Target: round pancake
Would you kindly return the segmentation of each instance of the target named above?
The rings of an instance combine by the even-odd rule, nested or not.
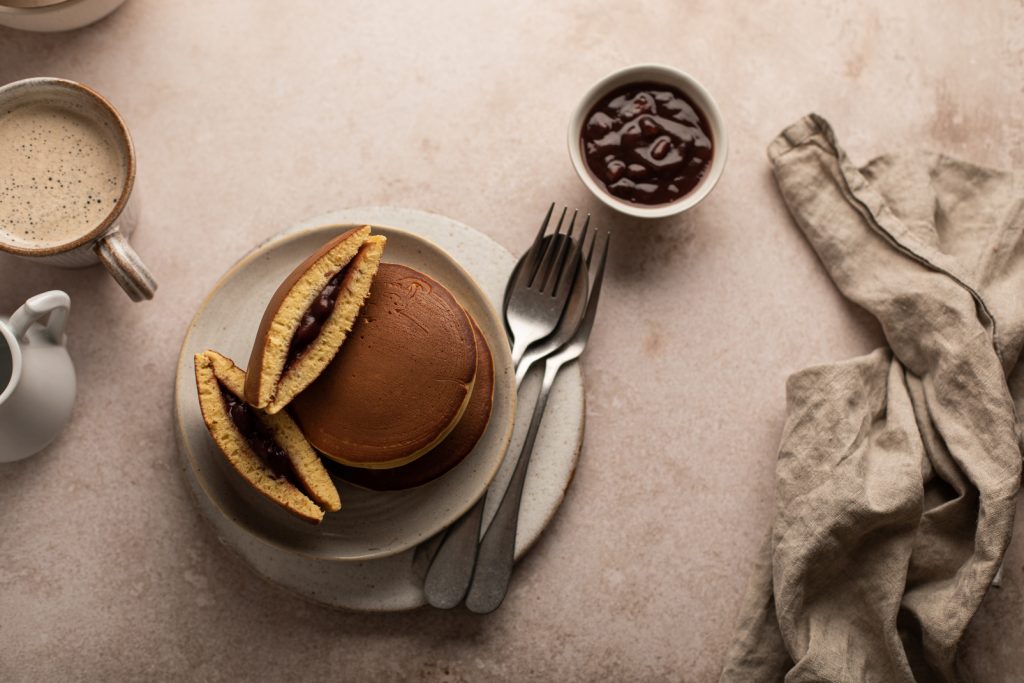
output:
[[[311,444],[329,458],[346,465],[372,469],[397,467],[415,460],[446,438],[462,416],[472,392],[477,362],[473,328],[468,316],[448,290],[428,276],[405,266],[382,263],[376,273],[366,303],[341,349],[320,377],[292,402],[291,411]]]
[[[444,440],[426,454],[410,463],[396,468],[386,469],[370,469],[350,467],[330,461],[325,462],[328,471],[346,481],[373,490],[383,491],[407,489],[425,484],[443,475],[460,463],[473,449],[485,431],[491,415],[494,387],[494,373],[493,360],[486,340],[474,321],[471,320],[476,342],[477,362],[474,386],[468,405],[460,421]]]

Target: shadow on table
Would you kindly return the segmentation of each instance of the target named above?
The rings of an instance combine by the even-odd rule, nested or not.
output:
[[[602,205],[592,211],[593,224],[600,229],[611,229],[613,238],[606,275],[616,287],[645,287],[656,286],[663,278],[663,272],[667,269],[678,268],[692,257],[696,231],[700,229],[713,229],[713,226],[701,225],[707,214],[700,206],[682,215],[659,219],[642,219],[625,216]]]
[[[90,25],[69,31],[51,32],[24,31],[0,26],[0,43],[8,55],[13,54],[26,55],[31,59],[15,59],[0,61],[0,85],[16,80],[42,76],[76,79],[83,66],[88,67],[95,63],[97,56],[105,52],[112,58],[117,57],[120,41],[113,37],[121,35],[131,27],[141,31],[137,18],[143,15],[134,8],[135,3],[126,3],[110,15]],[[91,60],[83,60],[80,55],[89,55]],[[14,70],[13,64],[20,66],[18,70]]]
[[[0,253],[0,315],[8,317],[31,296],[53,289],[63,290],[71,296],[73,316],[76,302],[80,301],[90,307],[97,305],[108,306],[118,304],[121,298],[127,306],[132,303],[111,278],[103,267],[98,265],[79,269],[60,268],[39,264],[9,255]]]

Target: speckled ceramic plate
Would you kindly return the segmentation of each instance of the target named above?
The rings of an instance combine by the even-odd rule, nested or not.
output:
[[[203,305],[189,330],[179,371],[179,411],[183,453],[205,494],[243,530],[285,551],[327,560],[362,560],[383,557],[414,547],[454,522],[486,491],[506,452],[514,418],[515,395],[512,365],[500,318],[477,283],[444,250],[413,233],[389,227],[375,227],[374,232],[388,238],[383,261],[411,266],[444,284],[475,319],[492,349],[495,373],[494,399],[490,422],[477,445],[461,464],[443,477],[418,488],[384,493],[339,484],[343,507],[340,512],[326,515],[322,524],[315,527],[293,517],[257,493],[229,468],[205,429],[195,391],[192,361],[194,354],[211,348],[245,366],[265,307],[281,281],[311,253],[333,237],[353,226],[346,224],[329,224],[277,238],[255,250],[229,271]]]
[[[228,272],[210,294],[188,329],[179,361],[176,385],[176,426],[183,467],[202,512],[211,520],[223,541],[265,577],[317,601],[339,607],[367,610],[402,610],[423,605],[421,569],[412,548],[457,517],[475,501],[497,470],[498,481],[508,478],[514,458],[500,462],[511,436],[513,454],[523,439],[522,429],[512,430],[515,410],[509,359],[499,317],[494,312],[515,259],[508,252],[478,231],[437,215],[401,209],[365,209],[327,214],[297,226],[255,249]],[[475,317],[495,352],[497,386],[494,416],[480,445],[459,467],[431,484],[404,492],[368,492],[339,482],[344,508],[317,527],[304,525],[252,492],[224,463],[203,426],[194,387],[191,355],[209,346],[244,363],[266,300],[277,284],[303,257],[346,226],[370,223],[389,238],[384,261],[403,263],[423,271],[448,286]],[[549,406],[549,416],[542,426],[527,481],[516,552],[518,557],[534,542],[558,508],[574,471],[581,443],[584,417],[582,379],[577,365],[570,367],[558,379]],[[518,407],[521,418],[532,408],[532,398]],[[496,501],[488,501],[484,522],[492,516]],[[534,396],[529,380],[522,396]]]

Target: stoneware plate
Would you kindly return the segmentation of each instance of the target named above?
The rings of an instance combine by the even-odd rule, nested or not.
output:
[[[506,481],[514,464],[514,457],[501,462],[511,435],[511,454],[517,454],[538,382],[535,376],[524,385],[518,420],[506,341],[494,306],[501,301],[505,282],[514,263],[512,255],[481,233],[438,215],[399,209],[362,209],[329,214],[300,224],[253,250],[224,276],[205,301],[187,331],[176,375],[176,428],[184,471],[201,510],[213,523],[221,539],[265,577],[317,601],[344,608],[383,611],[409,609],[422,605],[423,554],[412,549],[456,518],[476,500],[498,469],[497,480]],[[266,301],[279,282],[300,260],[348,225],[372,224],[389,238],[384,261],[406,264],[425,272],[449,287],[477,320],[495,353],[496,387],[494,415],[480,445],[459,467],[431,484],[405,492],[370,492],[338,482],[344,508],[317,527],[298,522],[253,492],[228,468],[203,427],[194,385],[192,355],[211,347],[244,364]],[[516,551],[518,557],[535,541],[557,510],[574,471],[581,443],[584,416],[582,379],[577,365],[560,375],[549,404],[527,480]],[[487,500],[485,525],[498,501]]]
[[[208,496],[231,518],[250,533],[285,550],[330,560],[363,560],[395,554],[419,544],[455,521],[481,496],[496,473],[507,448],[515,411],[514,373],[500,318],[472,278],[443,250],[411,232],[376,226],[374,232],[388,237],[383,261],[407,265],[423,272],[445,285],[478,323],[492,350],[495,369],[494,403],[488,427],[477,446],[460,465],[445,476],[420,487],[397,492],[377,492],[341,485],[342,511],[326,515],[319,527],[302,522],[263,498],[229,468],[205,429],[194,388],[189,386],[190,358],[206,349],[218,350],[244,368],[265,306],[282,280],[306,257],[331,238],[353,226],[342,224],[294,233],[263,246],[238,263],[219,284],[192,324],[182,357],[181,412],[185,456]]]

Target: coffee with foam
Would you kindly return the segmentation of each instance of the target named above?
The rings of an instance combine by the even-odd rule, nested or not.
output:
[[[125,185],[128,171],[123,144],[110,124],[96,119],[57,101],[35,100],[0,109],[0,241],[21,249],[42,249],[58,247],[84,236],[98,226],[116,209]]]

